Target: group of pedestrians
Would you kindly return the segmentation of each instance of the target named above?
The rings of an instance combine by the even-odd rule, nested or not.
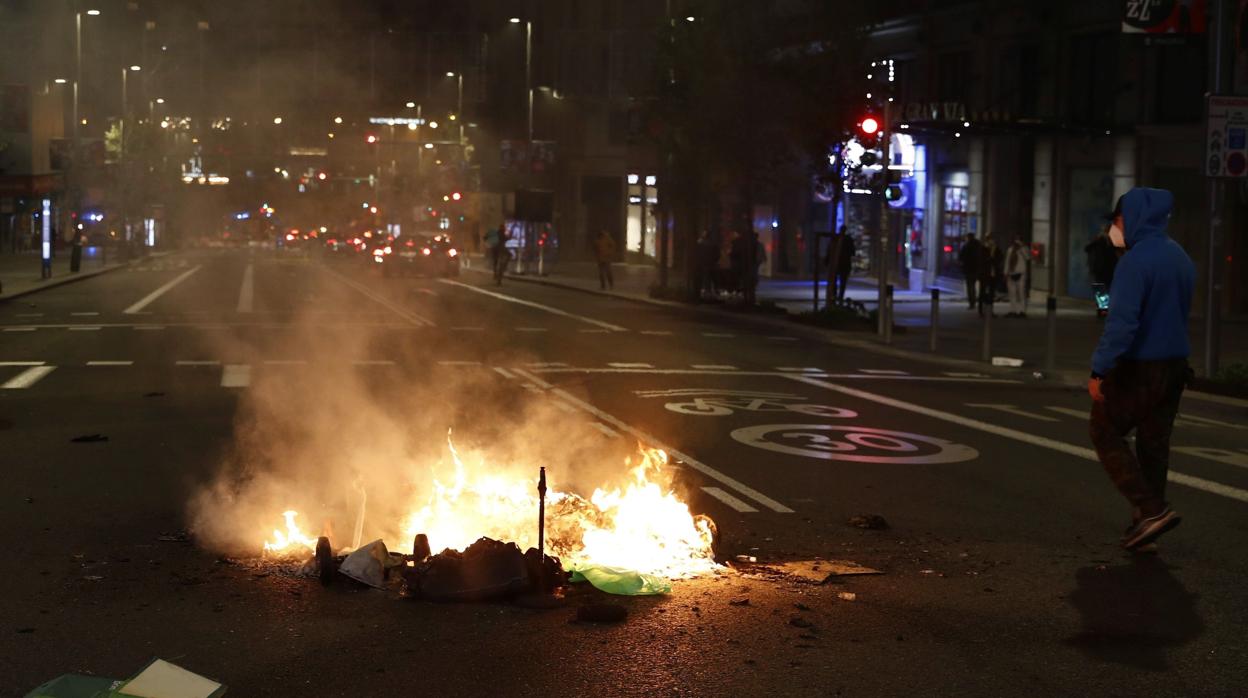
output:
[[[992,313],[999,292],[1004,291],[1007,295],[1009,306],[1008,318],[1026,318],[1031,256],[1028,247],[1020,237],[1015,237],[1004,253],[993,238],[989,237],[982,243],[975,236],[968,234],[959,252],[959,263],[965,278],[968,308],[977,310],[981,318],[986,311]]]
[[[755,232],[744,236],[736,231],[727,231],[716,237],[704,229],[699,235],[696,244],[695,271],[695,286],[701,298],[713,298],[743,295],[748,290],[756,290],[759,280],[759,269],[767,260],[766,249]],[[749,257],[752,243],[754,257],[752,266]]]

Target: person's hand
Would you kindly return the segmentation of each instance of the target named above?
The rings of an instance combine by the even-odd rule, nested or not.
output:
[[[1090,377],[1087,386],[1088,392],[1094,402],[1103,402],[1105,399],[1102,388],[1103,379],[1098,377]]]

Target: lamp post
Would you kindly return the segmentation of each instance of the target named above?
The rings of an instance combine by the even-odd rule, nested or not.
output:
[[[463,112],[463,72],[447,71],[446,77],[457,77],[457,96],[456,119],[459,124],[459,141],[462,146],[464,137]]]
[[[118,170],[121,193],[121,204],[123,233],[128,242],[130,234],[128,214],[125,162],[125,144],[127,136],[128,96],[128,72],[141,72],[141,65],[132,65],[121,69],[122,75],[121,112],[118,145]]]
[[[532,48],[531,44],[532,30],[532,22],[524,19],[525,29],[525,82],[527,98],[527,136],[530,144],[533,138],[533,106],[534,96],[531,77],[531,66]],[[509,23],[517,24],[522,21],[519,17],[511,17]]]

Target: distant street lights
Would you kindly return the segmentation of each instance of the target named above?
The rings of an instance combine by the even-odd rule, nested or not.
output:
[[[462,145],[464,136],[462,115],[463,113],[463,72],[447,71],[446,77],[453,77],[457,78],[457,100],[456,115],[452,119],[459,118],[459,141]]]

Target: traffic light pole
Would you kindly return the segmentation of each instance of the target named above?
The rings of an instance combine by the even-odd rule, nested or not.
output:
[[[880,337],[888,337],[892,322],[891,307],[887,294],[889,271],[889,242],[887,214],[888,208],[886,195],[891,157],[890,149],[891,141],[891,118],[890,109],[891,103],[885,101],[880,131],[882,142],[882,160],[884,185],[878,192],[880,203],[878,238],[877,288],[878,308],[877,312],[878,322],[877,332]]]

